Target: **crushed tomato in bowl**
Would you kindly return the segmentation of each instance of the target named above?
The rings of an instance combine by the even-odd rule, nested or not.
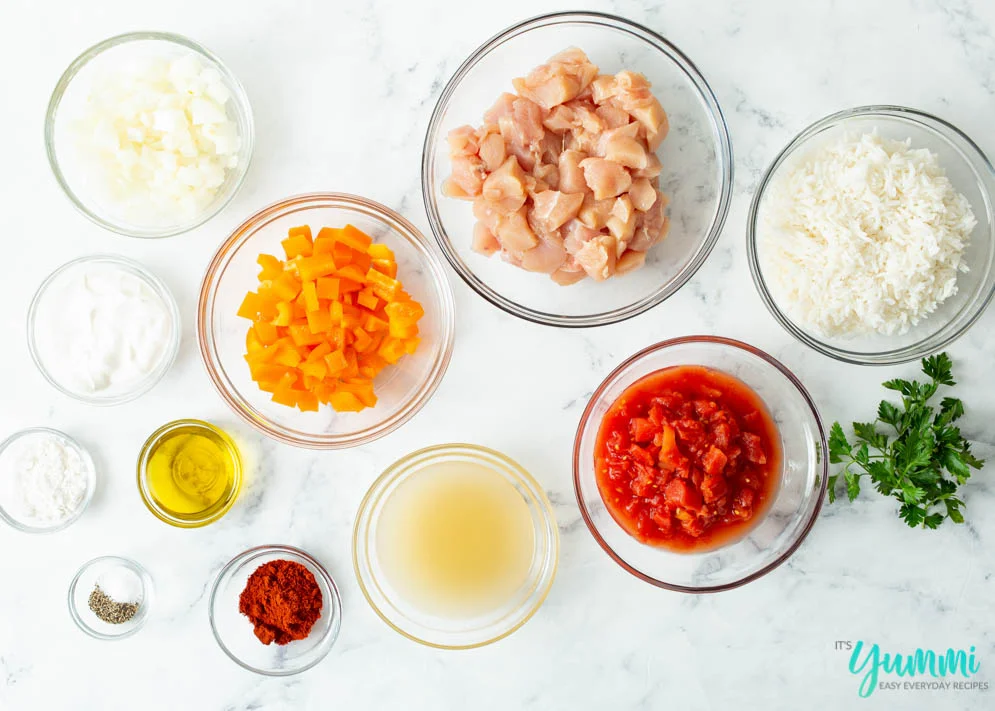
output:
[[[700,366],[678,366],[656,371],[633,383],[613,402],[602,420],[595,449],[595,472],[600,494],[611,515],[629,534],[644,543],[685,552],[695,552],[715,548],[735,540],[760,521],[778,486],[781,462],[779,436],[775,424],[759,396],[743,382],[727,374]]]

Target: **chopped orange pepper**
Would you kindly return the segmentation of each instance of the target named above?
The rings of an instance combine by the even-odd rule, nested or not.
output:
[[[339,299],[340,287],[340,279],[331,277],[319,277],[316,282],[316,289],[318,297],[324,299],[328,299],[334,301]]]
[[[350,224],[342,229],[322,228],[314,239],[308,226],[293,227],[282,244],[287,260],[266,254],[259,255],[259,287],[245,296],[236,314],[252,322],[246,333],[246,360],[252,379],[278,403],[305,411],[315,411],[324,404],[338,411],[359,411],[377,404],[373,381],[384,368],[418,349],[418,322],[424,315],[424,309],[409,296],[397,279],[397,265],[393,252]]]

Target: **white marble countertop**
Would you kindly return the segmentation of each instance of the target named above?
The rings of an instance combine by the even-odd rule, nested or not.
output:
[[[5,0],[0,8],[4,152],[2,229],[7,268],[1,280],[0,435],[35,424],[62,428],[90,446],[99,465],[100,489],[85,517],[64,533],[35,538],[0,527],[0,709],[409,709],[688,709],[759,708],[982,709],[995,707],[995,691],[880,691],[864,702],[836,640],[878,642],[883,652],[976,647],[983,682],[995,667],[995,467],[989,466],[965,487],[968,523],[931,532],[909,530],[896,518],[894,502],[868,492],[855,504],[826,505],[808,540],[786,565],[744,588],[708,597],[655,590],[621,570],[600,550],[579,518],[571,486],[570,455],[575,425],[589,393],[621,359],[651,342],[681,334],[710,333],[740,338],[769,351],[802,377],[828,421],[862,418],[878,401],[882,379],[916,374],[916,365],[867,370],[830,361],[795,342],[767,315],[751,283],[745,258],[744,227],[748,202],[762,169],[796,131],[829,111],[870,103],[896,103],[924,109],[952,121],[995,156],[995,4],[982,0],[692,1],[578,3],[632,18],[664,34],[694,60],[712,86],[729,122],[736,159],[735,195],[724,233],[706,265],[675,298],[628,323],[594,330],[564,331],[523,323],[488,306],[450,272],[458,305],[456,350],[447,376],[429,406],[401,430],[359,451],[315,453],[264,441],[235,420],[209,383],[195,346],[193,310],[203,267],[223,236],[253,210],[289,194],[321,189],[357,192],[392,206],[427,231],[419,187],[420,145],[432,105],[445,81],[469,52],[497,31],[525,17],[563,7],[551,0],[458,3],[451,0],[341,2],[135,2],[104,0],[61,4]],[[76,214],[49,174],[41,138],[44,108],[58,75],[78,52],[107,36],[136,28],[186,33],[216,51],[246,84],[258,123],[256,155],[243,190],[223,213],[193,233],[154,243],[113,236]],[[506,451],[534,473],[554,501],[562,535],[561,565],[551,596],[535,618],[510,638],[478,651],[450,653],[423,648],[391,632],[370,610],[353,579],[350,544],[353,515],[365,488],[388,463],[417,447],[445,441],[472,441]],[[139,401],[111,409],[91,409],[56,394],[33,368],[23,337],[27,304],[39,281],[63,260],[93,252],[117,252],[145,262],[173,288],[184,316],[181,355],[163,383]],[[238,668],[217,648],[208,626],[206,593],[215,573],[233,554],[270,541],[298,545],[318,556],[337,577],[344,600],[344,622],[337,646],[319,666],[295,678],[265,679]],[[149,516],[135,491],[134,466],[140,444],[160,423],[180,417],[208,418],[238,433],[256,461],[242,498],[225,520],[202,530],[174,530]],[[66,610],[66,587],[78,566],[95,555],[126,554],[147,565],[157,584],[157,603],[147,627],[130,640],[112,643],[90,640],[75,628]],[[982,456],[993,457],[995,309],[950,349],[969,409],[964,428]],[[524,339],[558,366],[543,368],[517,349]]]

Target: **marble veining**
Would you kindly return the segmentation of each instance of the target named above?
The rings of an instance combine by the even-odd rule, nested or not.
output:
[[[599,548],[580,519],[573,493],[570,463],[576,422],[598,383],[628,355],[663,338],[705,332],[743,339],[771,353],[800,376],[827,421],[864,418],[880,400],[882,379],[915,375],[916,366],[859,369],[826,359],[791,339],[768,315],[751,282],[744,247],[748,204],[762,172],[791,136],[824,114],[865,103],[900,103],[935,113],[957,125],[995,156],[995,4],[981,0],[767,0],[760,2],[661,0],[579,0],[578,7],[617,13],[649,25],[685,52],[709,81],[729,125],[735,161],[734,195],[725,228],[708,261],[682,290],[664,304],[626,323],[585,331],[547,329],[514,319],[479,299],[447,268],[457,301],[457,343],[447,378],[420,415],[392,435],[358,450],[318,454],[263,440],[234,418],[212,388],[197,355],[193,313],[203,267],[228,231],[260,206],[295,193],[314,190],[352,191],[391,206],[427,232],[419,182],[422,141],[431,110],[449,76],[476,46],[513,22],[565,6],[552,0],[458,3],[448,0],[381,0],[350,4],[309,0],[145,3],[116,0],[52,4],[7,0],[0,7],[0,56],[5,60],[4,97],[3,241],[8,268],[0,281],[3,390],[0,400],[0,436],[33,424],[63,428],[91,448],[100,469],[100,487],[88,513],[67,532],[34,538],[0,527],[0,711],[369,709],[377,711],[647,709],[995,709],[995,691],[880,691],[862,702],[837,640],[877,641],[885,652],[975,646],[983,679],[995,683],[995,464],[965,486],[968,524],[911,532],[896,518],[894,502],[867,493],[852,505],[826,505],[810,536],[787,564],[749,586],[714,596],[688,596],[654,589],[619,569]],[[44,107],[60,72],[80,50],[111,35],[143,27],[189,34],[219,54],[245,84],[255,112],[258,144],[244,188],[222,215],[190,234],[163,241],[130,240],[102,231],[75,213],[50,176],[40,136]],[[370,610],[353,579],[351,554],[352,519],[365,490],[383,468],[414,448],[446,441],[477,442],[506,452],[532,471],[555,504],[562,545],[559,574],[544,608],[523,629],[495,646],[450,654],[423,648],[395,635]],[[40,280],[63,261],[92,252],[117,252],[144,262],[169,284],[184,314],[181,356],[162,384],[139,401],[111,409],[91,409],[58,396],[35,371],[22,338],[27,303]],[[325,563],[340,585],[344,605],[341,637],[326,661],[298,678],[263,679],[238,668],[217,647],[208,628],[207,603],[212,578],[231,556],[263,542],[300,545]],[[134,466],[140,445],[159,424],[180,417],[204,417],[232,430],[249,463],[243,496],[225,519],[207,529],[173,530],[148,515],[135,491]],[[79,565],[96,555],[130,555],[148,568],[156,582],[155,608],[145,630],[123,643],[96,642],[75,629],[65,609],[66,586]],[[995,390],[991,383],[991,354],[995,352],[995,310],[950,348],[969,412],[962,427],[984,457],[995,458]]]

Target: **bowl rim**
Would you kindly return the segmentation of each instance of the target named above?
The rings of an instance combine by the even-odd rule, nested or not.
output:
[[[254,151],[255,133],[253,113],[247,92],[238,78],[216,54],[196,41],[177,33],[143,30],[119,34],[101,41],[80,53],[66,68],[55,85],[46,108],[44,123],[44,141],[46,156],[53,176],[65,195],[76,210],[98,226],[120,235],[142,239],[159,239],[179,235],[196,229],[220,213],[234,198],[241,188],[247,175]],[[239,171],[227,194],[212,202],[210,207],[191,221],[164,228],[145,229],[132,225],[125,225],[103,217],[89,208],[71,187],[60,166],[56,151],[55,126],[58,111],[65,94],[72,81],[90,62],[106,51],[125,44],[140,41],[155,41],[173,44],[194,52],[218,70],[232,94],[237,113],[245,120],[245,135],[240,136],[243,145],[238,154],[246,156],[235,169]]]
[[[431,244],[411,222],[390,208],[361,196],[331,192],[315,192],[296,195],[270,204],[251,215],[235,228],[220,246],[208,265],[201,283],[197,306],[196,329],[200,353],[209,377],[215,388],[232,411],[257,431],[277,441],[299,447],[320,450],[344,449],[370,443],[393,432],[411,420],[430,400],[442,382],[452,357],[455,337],[455,300],[452,288],[440,260]],[[220,277],[235,251],[243,246],[260,225],[286,214],[315,207],[357,208],[379,220],[398,237],[408,241],[422,256],[440,304],[439,318],[442,337],[438,355],[427,378],[412,398],[389,419],[352,435],[299,436],[288,432],[261,414],[250,409],[236,389],[227,385],[217,353],[213,330],[208,327]]]
[[[803,128],[774,157],[762,176],[753,194],[747,216],[746,233],[747,261],[756,290],[769,313],[794,338],[819,353],[839,361],[856,365],[885,366],[910,362],[944,349],[963,335],[980,319],[995,295],[995,278],[986,294],[973,304],[973,312],[957,329],[950,329],[951,321],[924,339],[902,347],[870,352],[861,352],[835,347],[801,329],[777,305],[767,286],[760,264],[757,243],[759,208],[774,174],[796,151],[804,147],[810,139],[836,124],[841,124],[849,119],[881,117],[886,119],[910,121],[950,141],[942,132],[946,130],[965,145],[954,147],[963,155],[965,147],[978,162],[985,176],[978,175],[978,168],[968,156],[964,156],[976,178],[989,222],[989,236],[995,213],[991,201],[991,189],[995,189],[995,168],[988,157],[975,141],[953,124],[937,116],[921,110],[896,105],[876,104],[845,109],[826,115]],[[929,343],[930,338],[943,334],[935,343]],[[971,304],[966,304],[960,313],[965,311]]]
[[[271,677],[284,677],[293,676],[313,668],[325,658],[335,643],[340,633],[343,613],[341,595],[334,579],[327,570],[316,558],[299,548],[284,544],[262,544],[248,549],[236,555],[219,570],[212,584],[208,606],[209,623],[216,642],[223,652],[233,661],[241,667],[253,673]],[[297,557],[305,562],[312,573],[316,571],[331,593],[328,603],[332,618],[327,629],[315,647],[324,647],[316,657],[306,665],[298,669],[288,670],[266,670],[255,667],[243,661],[229,649],[222,639],[216,624],[214,610],[221,582],[227,575],[252,558],[271,554]]]
[[[44,434],[56,437],[76,450],[86,470],[87,476],[87,490],[77,510],[65,520],[50,526],[34,526],[23,523],[13,516],[0,503],[0,519],[13,528],[24,533],[36,535],[42,535],[54,533],[64,530],[79,520],[92,501],[97,487],[97,477],[96,468],[93,458],[88,449],[77,440],[64,432],[50,427],[39,426],[23,429],[13,433],[0,443],[0,457],[14,443],[24,437],[36,434]]]
[[[724,115],[713,90],[695,64],[678,47],[658,33],[638,23],[613,14],[593,11],[559,11],[535,16],[513,25],[493,36],[470,54],[445,85],[430,117],[423,144],[421,174],[423,200],[430,227],[437,243],[453,269],[470,288],[489,303],[507,313],[532,323],[563,328],[590,328],[622,322],[646,312],[674,295],[694,276],[711,254],[723,230],[731,204],[735,166],[731,139]],[[437,191],[430,178],[435,150],[441,128],[442,116],[456,90],[466,76],[482,58],[504,43],[534,29],[555,25],[572,23],[593,24],[621,31],[648,44],[674,61],[695,87],[710,116],[713,132],[717,137],[716,153],[721,169],[719,200],[710,226],[692,259],[668,285],[632,304],[610,311],[578,316],[563,316],[526,307],[505,297],[487,285],[466,266],[454,248],[439,214],[436,198]]]
[[[140,450],[137,461],[137,482],[139,494],[147,509],[158,519],[174,527],[187,529],[204,527],[220,520],[231,510],[240,494],[243,481],[243,467],[240,451],[233,439],[227,432],[207,421],[190,418],[169,421],[156,429],[145,441]],[[194,427],[209,431],[222,439],[233,462],[233,482],[231,492],[222,506],[207,516],[197,519],[181,519],[167,512],[156,503],[149,490],[148,481],[148,461],[153,448],[167,434],[181,427]]]
[[[530,472],[512,458],[499,451],[480,445],[461,442],[450,442],[424,447],[406,454],[389,465],[368,488],[358,508],[353,529],[352,544],[353,569],[356,580],[369,606],[386,625],[405,638],[431,648],[456,651],[481,648],[502,640],[520,629],[536,614],[546,601],[558,574],[560,549],[559,530],[554,510],[543,488]],[[544,566],[550,569],[548,580],[538,579],[544,586],[526,614],[513,625],[500,633],[480,642],[460,644],[446,644],[423,639],[398,626],[375,602],[368,588],[367,579],[360,564],[361,539],[367,534],[373,512],[385,502],[373,500],[382,494],[383,489],[393,483],[402,475],[411,476],[418,470],[403,470],[409,463],[417,458],[453,452],[468,454],[478,458],[482,455],[495,458],[509,468],[536,499],[549,537],[549,551]],[[374,576],[371,582],[377,582]]]
[[[737,588],[764,576],[778,567],[794,554],[808,535],[818,518],[828,490],[828,446],[824,424],[815,402],[799,379],[783,364],[765,351],[739,340],[713,335],[690,335],[661,341],[642,349],[624,360],[606,376],[592,394],[580,418],[576,432],[573,450],[573,481],[575,497],[582,517],[588,529],[602,550],[623,569],[638,578],[657,587],[681,593],[700,594],[721,592]],[[676,346],[695,343],[711,344],[743,351],[762,360],[779,372],[794,386],[812,414],[818,428],[819,438],[817,445],[820,449],[817,460],[821,464],[820,487],[815,506],[797,537],[785,551],[774,560],[756,571],[735,581],[718,585],[697,587],[670,583],[650,576],[632,566],[613,550],[601,535],[591,517],[581,493],[580,474],[581,468],[580,455],[581,441],[595,406],[607,386],[619,373],[650,354]]]
[[[70,615],[79,629],[88,635],[96,639],[108,641],[113,641],[127,638],[138,632],[146,623],[154,597],[154,582],[152,577],[144,567],[132,559],[123,556],[113,555],[104,555],[92,559],[83,564],[78,570],[71,581],[68,591],[68,604]],[[110,634],[99,632],[88,625],[83,619],[75,603],[75,592],[81,578],[91,567],[105,562],[114,563],[128,568],[137,574],[142,584],[143,598],[136,616],[140,618],[120,634]]]
[[[182,320],[177,301],[165,282],[141,263],[121,255],[108,253],[96,253],[75,258],[63,264],[50,273],[38,287],[29,305],[27,316],[27,340],[29,353],[37,369],[46,381],[63,395],[92,406],[116,406],[135,400],[150,391],[163,380],[174,364],[178,355],[182,339]],[[111,396],[89,395],[72,391],[58,382],[45,367],[38,352],[35,335],[35,322],[40,304],[47,291],[60,276],[72,269],[87,263],[108,264],[122,268],[144,281],[163,301],[169,314],[172,325],[171,339],[164,356],[156,370],[132,390]]]

